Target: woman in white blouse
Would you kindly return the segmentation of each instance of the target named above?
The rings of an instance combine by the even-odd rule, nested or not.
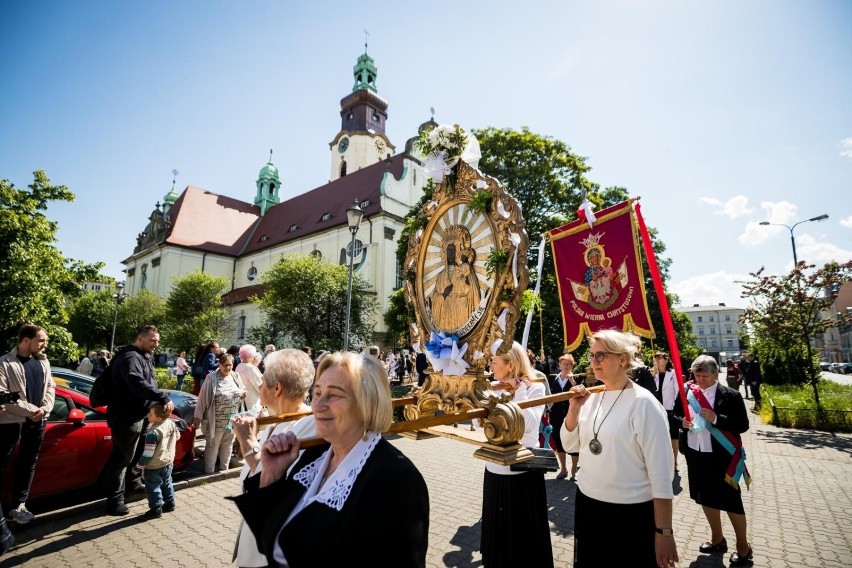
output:
[[[246,391],[245,404],[246,411],[256,416],[259,415],[262,405],[260,398],[260,391],[263,373],[258,368],[256,363],[258,355],[258,350],[252,345],[248,344],[242,346],[239,351],[241,363],[237,366],[236,371],[240,378]]]
[[[512,471],[510,466],[494,464],[486,462],[484,476],[481,539],[480,548],[484,567],[501,567],[534,566],[540,568],[553,566],[552,549],[547,509],[547,498],[543,471]],[[545,396],[544,382],[533,382],[534,373],[526,351],[521,344],[515,341],[507,353],[491,356],[490,366],[494,379],[507,385],[509,392],[513,392],[513,401],[517,402]],[[520,444],[527,447],[537,447],[540,420],[544,411],[544,404],[522,409],[525,427]]]
[[[672,365],[670,361],[669,355],[663,352],[656,352],[654,356],[654,374],[658,389],[661,395],[660,398],[667,415],[669,422],[669,431],[674,461],[674,472],[678,473],[677,462],[678,464],[679,445],[680,425],[679,421],[674,418],[673,413],[674,406],[679,394],[679,388]]]
[[[590,394],[582,384],[571,388],[577,397],[572,399],[563,427],[569,432],[580,426],[580,454],[583,465],[577,476],[577,486],[574,529],[575,549],[574,567],[605,566],[670,567],[679,559],[672,531],[672,477],[673,465],[666,414],[652,392],[634,384],[628,375],[631,367],[639,365],[636,337],[616,330],[602,330],[592,335],[589,359],[595,377],[607,386],[604,392]],[[618,542],[614,546],[611,531],[604,530],[614,522],[629,529],[618,532]]]

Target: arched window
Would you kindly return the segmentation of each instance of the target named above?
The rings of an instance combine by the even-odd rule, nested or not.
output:
[[[346,176],[347,172],[347,165],[345,160],[341,160],[340,171],[340,177],[342,177]]]

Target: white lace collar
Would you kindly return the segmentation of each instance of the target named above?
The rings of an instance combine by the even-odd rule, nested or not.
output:
[[[326,482],[323,486],[322,480],[329,464],[332,452],[328,450],[313,462],[295,474],[294,479],[308,489],[301,501],[300,509],[315,501],[319,502],[338,511],[342,509],[364,464],[381,438],[381,433],[368,432],[365,439],[359,440]]]

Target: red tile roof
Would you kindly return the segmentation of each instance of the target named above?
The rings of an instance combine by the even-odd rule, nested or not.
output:
[[[264,217],[260,217],[260,209],[255,205],[191,186],[187,187],[169,211],[172,229],[166,243],[215,253],[236,256],[252,253],[333,228],[348,225],[346,211],[356,199],[360,202],[369,201],[370,205],[364,208],[366,218],[381,212],[381,182],[388,170],[398,180],[403,173],[405,154],[398,154],[391,158],[354,172],[344,177],[285,201],[270,208]],[[324,222],[322,217],[327,213],[332,216]],[[290,232],[293,225],[299,228]]]

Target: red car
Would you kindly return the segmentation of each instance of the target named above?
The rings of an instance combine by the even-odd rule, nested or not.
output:
[[[57,383],[54,407],[47,420],[44,439],[40,452],[30,493],[30,499],[88,487],[98,484],[111,450],[111,432],[106,421],[106,408],[91,408],[87,394],[66,386],[59,386],[64,382],[63,377],[55,377]],[[176,448],[175,471],[185,467],[194,459],[193,453],[195,430],[192,424],[188,424],[175,413],[171,416],[182,433]],[[12,477],[17,451],[16,447],[2,483],[2,500],[7,503],[11,498]]]

